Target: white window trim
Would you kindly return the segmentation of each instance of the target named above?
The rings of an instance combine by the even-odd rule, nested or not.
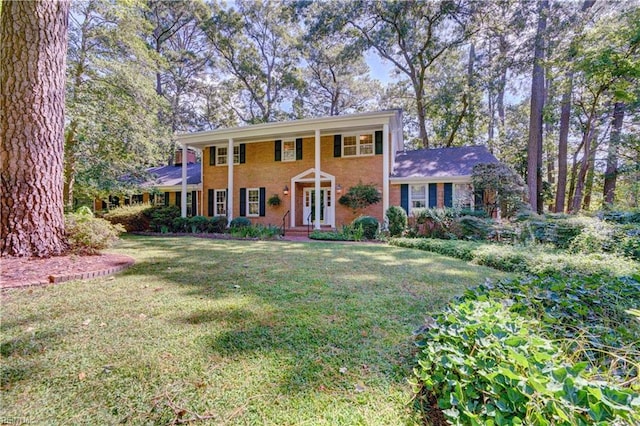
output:
[[[281,160],[283,162],[292,162],[296,161],[296,141],[295,139],[293,140],[284,140],[282,141]],[[292,149],[293,154],[293,158],[287,159],[285,157],[285,152],[286,152],[285,148],[285,144],[289,143],[293,145],[293,151]]]
[[[220,167],[228,166],[228,152],[228,147],[224,146],[222,147],[217,147],[216,152],[216,166],[222,166]],[[240,149],[239,145],[235,145],[237,146],[234,146],[234,155],[233,153],[234,161],[234,165],[236,165],[240,164]],[[220,155],[218,151],[222,148],[226,150],[227,150],[227,153],[224,155]],[[220,164],[220,158],[225,158],[225,162],[224,164]]]
[[[429,196],[429,185],[435,182],[426,182],[424,183],[416,182],[409,184],[408,192],[408,207],[410,211],[408,213],[409,215],[413,214],[414,207],[412,207],[413,203],[413,198],[412,193],[411,186],[420,186],[420,185],[424,186],[425,196],[424,200],[425,202],[425,208],[429,208],[430,201]],[[437,192],[436,194],[436,198],[435,203],[437,207]]]
[[[246,193],[246,216],[249,217],[259,217],[260,213],[260,189],[258,188],[247,188]],[[256,191],[258,195],[257,200],[256,202],[251,202],[250,204],[249,198],[250,200],[250,192],[252,191]],[[257,213],[254,214],[250,213],[250,205],[251,203],[256,204],[257,204]]]
[[[343,134],[342,137],[341,147],[342,149],[342,157],[350,158],[354,157],[367,156],[371,156],[375,155],[375,132],[361,132],[359,133],[353,133]],[[344,141],[346,137],[355,137],[356,141],[356,155],[345,155],[345,146]],[[364,135],[371,136],[371,153],[363,154],[362,155],[361,150],[360,137]]]
[[[214,216],[225,216],[227,212],[227,198],[226,200],[227,191],[225,190],[215,190],[214,193]],[[218,200],[218,194],[220,193],[224,194],[224,203],[221,203]],[[223,213],[219,214],[218,213],[218,206],[220,205],[222,204],[223,208]]]

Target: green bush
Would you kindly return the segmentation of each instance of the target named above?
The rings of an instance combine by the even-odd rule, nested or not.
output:
[[[354,230],[362,226],[363,234],[364,238],[372,240],[376,238],[379,228],[379,222],[376,218],[369,216],[361,216],[352,221],[352,226]]]
[[[119,224],[123,225],[127,232],[142,232],[150,230],[151,214],[152,208],[149,203],[115,207],[101,216],[113,224]]]
[[[216,233],[224,233],[227,227],[228,222],[228,218],[225,216],[215,216],[210,219],[209,226],[209,232]]]
[[[394,237],[401,236],[407,228],[407,215],[405,211],[402,207],[396,206],[391,206],[387,209],[386,216],[388,223],[389,232],[390,236]]]
[[[230,227],[231,229],[235,229],[245,227],[249,227],[251,226],[251,222],[248,218],[244,217],[235,217],[230,223]]]
[[[492,231],[493,225],[489,220],[474,216],[461,216],[454,219],[451,224],[449,231],[457,237],[461,239],[484,240],[486,239]]]
[[[550,339],[540,334],[538,322],[513,313],[499,301],[487,300],[467,300],[450,306],[434,319],[430,319],[415,335],[419,352],[412,382],[418,402],[427,404],[432,409],[440,409],[450,423],[456,425],[512,425],[516,424],[557,425],[611,424],[620,419],[633,424],[640,420],[636,405],[639,397],[637,393],[605,382],[587,371],[587,363],[573,363],[568,355]]]
[[[80,210],[76,213],[72,213],[65,215],[65,230],[70,250],[74,253],[86,255],[91,254],[97,254],[101,250],[109,247],[115,243],[122,232],[126,232],[123,226],[119,224],[112,224],[108,221],[100,218],[95,218],[90,209],[88,211],[84,210]]]
[[[174,219],[179,218],[181,214],[179,206],[172,205],[168,206],[153,206],[149,212],[150,220],[150,226],[152,231],[165,233],[173,231]]]
[[[631,211],[613,211],[605,212],[601,214],[602,220],[609,222],[612,222],[620,224],[640,224],[640,210],[635,210]]]
[[[639,271],[638,263],[613,254],[601,253],[584,254],[579,256],[573,256],[566,253],[552,250],[544,246],[528,247],[521,247],[504,244],[494,244],[459,240],[455,241],[423,238],[392,238],[389,243],[397,246],[430,251],[510,272],[524,272],[543,275],[553,275],[557,274],[566,275],[574,274],[582,276],[597,274],[603,274],[613,276],[631,276]]]
[[[188,219],[189,228],[192,233],[201,233],[208,232],[210,226],[210,222],[208,218],[204,216],[193,216]]]
[[[190,225],[189,218],[185,217],[177,217],[173,219],[171,226],[169,229],[170,232],[179,233],[185,233],[190,231]]]
[[[273,239],[279,238],[281,235],[281,228],[276,226],[270,225],[266,226],[258,224],[254,226],[243,226],[231,228],[231,233],[234,237],[239,238]]]

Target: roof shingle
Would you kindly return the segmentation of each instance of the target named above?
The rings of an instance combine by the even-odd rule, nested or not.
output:
[[[468,146],[463,147],[428,149],[423,149],[410,151],[400,152],[396,155],[394,171],[391,176],[393,178],[435,178],[463,176],[471,176],[473,167],[477,164],[484,163],[498,163],[499,161],[489,152],[485,146]]]

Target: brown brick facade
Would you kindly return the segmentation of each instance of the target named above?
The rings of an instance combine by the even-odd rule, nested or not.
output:
[[[314,187],[314,182],[299,182],[292,188],[292,178],[315,167],[315,137],[306,137],[302,143],[302,159],[294,161],[275,161],[275,140],[249,143],[245,145],[245,164],[234,164],[233,218],[240,216],[240,188],[266,188],[266,199],[277,193],[283,202],[278,206],[266,206],[264,217],[249,217],[253,223],[280,225],[286,212],[293,209],[291,203],[295,199],[296,227],[303,224],[303,192],[305,187]],[[343,194],[352,186],[361,182],[365,184],[373,184],[382,192],[383,177],[382,172],[383,166],[382,155],[376,155],[352,157],[334,157],[334,135],[321,136],[321,172],[335,176],[335,184],[341,186]],[[203,149],[203,177],[204,211],[207,215],[209,189],[227,189],[228,166],[210,166],[209,149]],[[383,220],[383,206],[381,202],[355,214],[348,208],[341,205],[337,201],[341,194],[334,194],[333,201],[335,205],[335,223],[337,227],[350,223],[356,217],[362,214],[370,215]],[[390,202],[399,204],[399,188],[392,187]],[[321,181],[322,189],[330,189],[330,181]],[[289,194],[285,195],[282,191],[286,185],[289,189]]]

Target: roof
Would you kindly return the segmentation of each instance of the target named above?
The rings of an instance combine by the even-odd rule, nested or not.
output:
[[[283,137],[303,137],[309,135],[314,135],[316,130],[320,131],[321,135],[337,134],[347,130],[352,131],[377,127],[381,128],[385,124],[389,124],[391,132],[402,128],[402,117],[401,110],[393,109],[389,110],[343,115],[264,123],[230,128],[222,128],[214,130],[182,134],[178,134],[174,137],[181,144],[200,149],[217,144],[227,143],[231,138],[235,142],[255,142],[267,140],[271,138],[277,139]],[[401,140],[401,132],[398,132],[399,137]],[[402,140],[397,142],[402,146]]]
[[[487,163],[498,163],[499,161],[489,152],[485,146],[469,146],[463,147],[428,149],[422,149],[410,151],[400,152],[396,155],[394,168],[391,178],[434,178],[468,176],[472,175],[472,169],[476,164]]]
[[[146,170],[152,177],[141,185],[143,186],[156,186],[160,187],[179,186],[182,184],[182,167],[171,165],[166,166],[154,167]],[[201,183],[201,163],[189,163],[187,166],[187,185],[197,185]]]

